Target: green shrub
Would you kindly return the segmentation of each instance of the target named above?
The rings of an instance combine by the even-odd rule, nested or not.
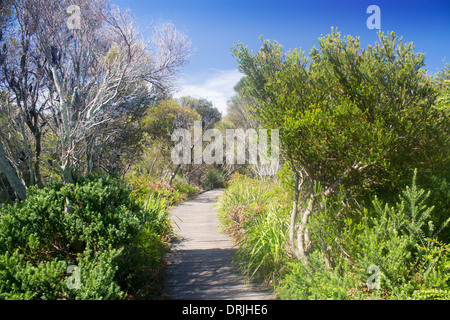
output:
[[[160,181],[156,181],[151,177],[143,175],[134,175],[127,178],[127,181],[132,185],[133,189],[132,194],[132,198],[138,203],[142,204],[145,199],[151,194],[155,194],[155,196],[160,196],[166,198],[170,201],[174,189],[169,186],[166,182]]]
[[[184,195],[185,196],[185,200],[191,199],[197,196],[200,192],[201,191],[199,187],[194,186],[182,181],[177,181],[173,183],[173,187],[180,195]]]
[[[280,299],[293,300],[325,300],[329,299],[338,300],[348,299],[351,295],[357,285],[356,278],[352,276],[350,269],[344,259],[336,267],[331,270],[326,267],[322,254],[318,249],[310,254],[309,261],[309,266],[305,266],[303,262],[298,261],[288,263],[289,269],[277,285],[277,295]]]
[[[0,211],[0,296],[5,299],[117,299],[138,291],[147,283],[138,284],[135,278],[142,278],[142,266],[148,263],[155,269],[163,267],[161,248],[168,233],[168,216],[162,201],[148,201],[143,208],[131,198],[131,187],[118,178],[91,176],[80,180],[74,186],[63,186],[56,184],[44,189],[30,188],[26,200],[2,207]],[[67,272],[69,266],[77,266],[80,271],[81,288],[69,289],[66,281],[70,276]],[[144,242],[151,237],[151,242]],[[158,252],[157,257],[152,254]]]
[[[172,206],[177,205],[186,200],[193,198],[200,193],[201,190],[197,187],[191,185],[177,178],[171,187],[166,181],[157,181],[152,177],[144,175],[137,176],[136,174],[126,178],[133,187],[132,198],[138,203],[142,204],[148,196],[153,195],[156,197],[161,197],[166,199],[166,206]]]
[[[64,284],[63,277],[66,271],[66,263],[57,259],[42,261],[34,263],[27,260],[25,254],[21,253],[19,249],[3,252],[0,256],[0,299],[11,300],[20,300],[43,299],[52,300],[61,298],[64,291]]]
[[[378,199],[374,200],[373,212],[367,222],[364,231],[357,236],[357,257],[358,263],[362,268],[361,273],[365,271],[369,265],[375,265],[379,267],[382,276],[381,280],[384,287],[389,293],[391,298],[400,299],[411,297],[416,290],[421,289],[425,290],[434,287],[444,289],[448,289],[449,270],[447,256],[440,256],[440,252],[448,255],[448,248],[441,251],[437,249],[439,241],[428,238],[435,238],[437,233],[432,225],[431,220],[433,207],[425,206],[429,194],[415,186],[415,175],[411,187],[406,187],[400,196],[395,207],[384,205]],[[437,273],[443,281],[439,283],[432,281],[432,275]]]
[[[288,253],[288,224],[291,207],[289,192],[285,192],[278,184],[268,181],[258,181],[237,174],[232,180],[217,205],[222,226],[239,244],[235,260],[242,273],[250,277],[272,283],[279,298],[284,299],[445,299],[450,289],[450,248],[448,244],[438,240],[437,236],[449,220],[444,221],[439,228],[434,227],[433,208],[427,205],[430,194],[417,187],[414,174],[412,185],[401,192],[395,205],[391,206],[375,197],[370,207],[350,201],[345,189],[317,202],[317,207],[308,225],[311,243],[308,249],[308,264],[297,261]],[[371,278],[379,279],[380,289],[368,288]]]
[[[136,246],[130,247],[124,253],[121,257],[121,261],[118,272],[118,282],[123,289],[127,292],[128,297],[135,299],[145,299],[160,298],[163,288],[163,280],[165,261],[165,255],[168,249],[167,241],[160,235],[152,231],[147,227],[142,232],[139,238]]]
[[[372,299],[406,299],[441,298],[446,296],[450,283],[449,247],[435,239],[437,233],[431,222],[433,207],[425,206],[429,194],[417,187],[414,179],[411,187],[406,187],[395,206],[390,206],[375,198],[372,209],[363,209],[364,215],[363,219],[356,223],[350,219],[346,220],[341,235],[336,237],[342,245],[342,252],[340,256],[335,253],[333,257],[339,264],[326,268],[317,263],[317,257],[314,253],[310,254],[309,269],[296,265],[280,282],[279,292],[281,298],[324,299],[332,298],[345,299],[367,298]],[[367,282],[370,276],[369,267],[376,267],[380,288],[368,290]],[[337,290],[338,288],[345,289],[337,296],[329,294],[329,290]],[[342,272],[340,267],[344,258],[350,267],[346,267],[346,271]],[[325,287],[320,283],[327,283]]]
[[[169,217],[169,212],[166,205],[168,199],[151,193],[143,202],[143,211],[146,221],[134,246],[129,247],[123,254],[119,270],[121,286],[125,288],[128,294],[139,299],[157,297],[160,293],[162,289],[162,280],[165,263],[165,254],[168,249],[168,243],[172,234],[172,228]]]
[[[427,244],[424,246],[418,246],[423,256],[422,263],[419,267],[422,270],[419,284],[412,296],[413,299],[450,299],[450,245],[441,242],[435,239],[426,238],[425,240]]]
[[[76,263],[80,271],[80,287],[78,288],[67,289],[67,283],[63,288],[65,289],[66,299],[81,300],[110,300],[122,298],[124,294],[119,284],[117,272],[120,266],[119,261],[123,248],[119,249],[113,249],[109,248],[93,255],[89,250],[86,250],[77,257]],[[70,278],[65,282],[70,281]]]
[[[215,169],[211,169],[206,172],[206,175],[203,182],[204,185],[211,189],[216,188],[223,188],[224,186],[224,181],[222,173],[219,170]]]

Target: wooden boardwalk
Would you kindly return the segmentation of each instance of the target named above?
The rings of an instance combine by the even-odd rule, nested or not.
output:
[[[219,222],[214,204],[223,190],[213,190],[201,194],[196,199],[185,202],[172,210],[172,221],[175,231],[179,238],[175,243],[172,251],[169,255],[169,264],[167,272],[167,288],[171,299],[184,300],[263,300],[272,299],[272,292],[271,288],[244,282],[243,278],[236,274],[231,265],[232,257],[235,251],[232,242],[225,234],[221,233],[218,226]]]

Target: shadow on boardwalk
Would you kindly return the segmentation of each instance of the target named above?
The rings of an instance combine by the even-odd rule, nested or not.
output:
[[[271,288],[259,285],[244,283],[243,278],[237,275],[231,264],[235,250],[231,241],[225,234],[221,233],[218,226],[219,222],[214,204],[223,190],[212,190],[201,194],[198,198],[186,202],[172,210],[172,218],[174,229],[179,238],[175,243],[172,251],[169,255],[169,266],[167,272],[166,283],[171,299],[226,300],[242,300],[259,300],[272,299],[273,295]]]

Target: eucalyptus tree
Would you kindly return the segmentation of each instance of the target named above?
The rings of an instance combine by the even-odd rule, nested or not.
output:
[[[200,121],[201,117],[195,109],[180,101],[170,98],[159,100],[154,106],[149,106],[144,117],[141,122],[142,129],[149,135],[153,142],[153,146],[157,146],[152,150],[148,150],[153,156],[148,172],[159,171],[159,178],[164,178],[170,172],[169,184],[172,184],[174,178],[181,167],[181,164],[175,164],[173,167],[170,163],[171,154],[174,143],[172,140],[172,134],[179,129],[192,130],[195,121]],[[162,170],[156,170],[156,165],[158,161],[165,168]],[[148,154],[143,155],[148,157]]]
[[[76,165],[95,157],[94,153],[102,149],[105,142],[113,143],[112,137],[122,132],[124,127],[111,125],[117,119],[131,117],[142,112],[145,106],[167,93],[173,80],[180,68],[188,60],[190,43],[185,35],[177,31],[172,24],[167,23],[155,28],[151,44],[144,42],[129,12],[111,7],[104,0],[57,1],[50,4],[44,0],[22,0],[23,8],[32,21],[36,39],[36,46],[46,61],[45,67],[49,81],[48,90],[49,110],[53,116],[54,130],[58,137],[60,155],[57,164],[66,183],[73,183],[72,171]],[[76,17],[69,16],[67,10],[69,5],[77,5]],[[67,23],[71,18],[77,18],[76,23]]]
[[[227,114],[226,118],[230,121],[235,129],[241,129],[245,131],[252,130],[258,131],[261,127],[260,123],[254,112],[252,110],[257,103],[257,101],[254,97],[244,94],[245,84],[245,76],[234,86],[234,91],[235,93],[227,104]],[[249,169],[256,177],[262,178],[268,175],[267,166],[261,164],[261,162],[254,162],[250,165],[245,165],[246,169]],[[247,151],[246,159],[252,159],[252,153]],[[232,170],[236,170],[239,166],[232,165]]]

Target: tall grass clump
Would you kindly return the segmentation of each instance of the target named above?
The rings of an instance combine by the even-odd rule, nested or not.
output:
[[[283,191],[279,185],[270,181],[259,181],[240,175],[235,175],[229,184],[227,190],[219,200],[217,206],[222,227],[234,240],[239,245],[234,261],[239,270],[249,278],[255,278],[262,282],[273,282],[281,274],[286,257],[286,246],[289,212],[289,202],[281,198]]]
[[[168,199],[155,193],[150,193],[142,200],[142,215],[145,222],[137,239],[134,246],[124,254],[121,272],[123,276],[122,282],[130,297],[139,299],[144,298],[160,298],[163,291],[163,282],[166,263],[165,256],[169,248],[169,242],[172,235],[172,228],[169,216],[170,212],[167,205]]]
[[[147,221],[149,221],[147,226],[151,231],[164,236],[170,236],[172,232],[172,228],[169,216],[170,212],[169,212],[167,203],[167,199],[159,195],[153,194],[149,194],[146,198],[143,203],[143,208],[144,212],[147,216]]]
[[[237,252],[235,260],[241,272],[249,277],[265,282],[272,283],[280,277],[286,261],[286,246],[288,234],[288,218],[285,208],[280,204],[269,204],[266,212],[254,218],[254,220],[239,243],[239,248]]]

